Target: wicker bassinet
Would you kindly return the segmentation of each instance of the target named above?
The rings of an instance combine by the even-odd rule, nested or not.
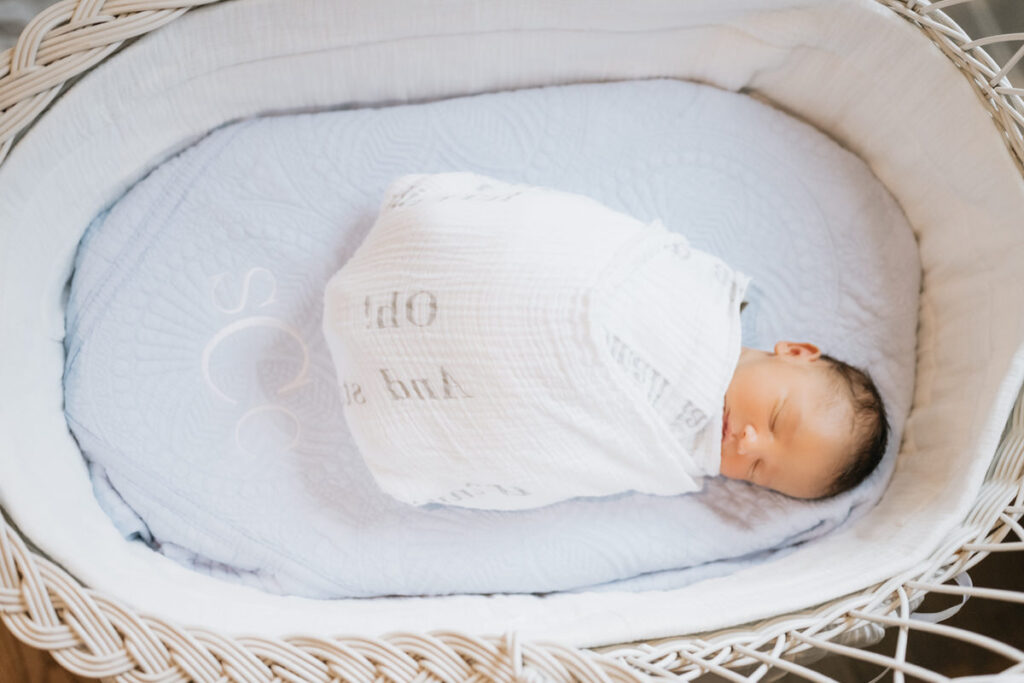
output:
[[[992,551],[1024,551],[1024,409],[1018,397],[1024,375],[1024,312],[1018,304],[1024,270],[1024,106],[1005,76],[1024,53],[1024,46],[1000,67],[981,46],[1024,38],[1024,33],[972,40],[942,10],[968,0],[691,0],[523,2],[319,0],[62,0],[40,14],[0,60],[0,206],[0,494],[0,606],[7,629],[78,674],[120,681],[455,681],[692,679],[708,671],[731,680],[766,680],[788,672],[813,680],[829,680],[806,666],[823,652],[837,652],[931,681],[942,678],[906,660],[906,634],[915,628],[975,642],[1010,659],[1009,672],[1024,672],[1024,653],[992,639],[918,618],[912,613],[928,591],[1024,603],[1021,593],[970,587],[965,572]],[[848,530],[743,578],[726,577],[659,594],[502,596],[319,601],[273,596],[198,576],[120,537],[98,507],[61,411],[62,297],[75,246],[90,217],[148,169],[217,124],[255,114],[418,101],[527,86],[651,77],[687,78],[761,96],[816,125],[865,158],[902,203],[916,229],[924,268],[915,399],[897,471],[880,505]],[[891,656],[863,652],[891,626],[900,633]],[[785,572],[800,572],[803,591],[777,591]],[[149,32],[206,3],[180,20],[119,50],[124,40]],[[102,61],[69,90],[64,84]]]

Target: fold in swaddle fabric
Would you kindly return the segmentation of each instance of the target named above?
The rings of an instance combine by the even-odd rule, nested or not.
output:
[[[648,255],[636,269],[601,296],[598,312],[605,344],[624,373],[642,392],[647,401],[705,475],[718,475],[720,464],[724,396],[738,360],[740,345],[739,309],[750,278],[731,269],[719,259],[687,245],[681,235],[677,241]],[[658,222],[650,229],[665,230]]]
[[[740,352],[739,306],[749,279],[660,225],[644,223],[583,196],[504,182],[469,173],[403,176],[389,187],[378,219],[359,248],[329,282],[325,291],[324,332],[335,364],[349,427],[370,471],[385,492],[409,504],[439,503],[485,509],[527,509],[579,496],[602,496],[630,490],[655,494],[676,494],[699,490],[701,477],[718,474],[723,397]]]

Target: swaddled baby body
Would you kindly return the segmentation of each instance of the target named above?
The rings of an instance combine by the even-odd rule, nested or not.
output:
[[[888,430],[880,397],[869,377],[804,342],[779,342],[771,352],[740,347],[740,309],[748,278],[657,223],[646,224],[579,195],[502,182],[471,173],[400,177],[389,188],[378,219],[358,250],[330,281],[325,292],[324,330],[337,371],[348,424],[371,473],[385,492],[412,505],[436,503],[486,509],[525,509],[580,496],[601,496],[630,491],[669,495],[699,491],[705,478],[718,475],[742,479],[800,498],[818,498],[851,488],[869,474],[883,454]]]

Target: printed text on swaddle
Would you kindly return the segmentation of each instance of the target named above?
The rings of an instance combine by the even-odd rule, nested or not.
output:
[[[471,191],[454,193],[443,192],[439,193],[430,193],[421,180],[411,183],[401,191],[389,197],[385,204],[385,209],[394,209],[411,207],[420,204],[428,195],[432,203],[438,203],[453,200],[472,200],[488,202],[507,202],[528,192],[536,194],[547,191],[542,188],[532,188],[518,187],[511,189],[497,188],[489,183],[482,183],[478,185]]]
[[[365,330],[383,330],[411,326],[421,328],[429,327],[436,321],[438,313],[438,299],[435,293],[422,289],[411,292],[393,290],[380,294],[369,294],[364,297]],[[378,368],[378,373],[386,393],[392,400],[399,401],[408,399],[431,400],[436,399],[473,398],[453,376],[450,370],[438,365],[438,374],[432,377],[398,377],[391,368]],[[358,383],[342,382],[345,406],[366,404],[368,398]]]
[[[635,349],[609,330],[605,329],[605,342],[612,356],[627,376],[634,380],[639,389],[644,393],[646,401],[660,412],[673,411],[673,416],[667,418],[670,431],[685,445],[691,446],[695,433],[704,428],[707,423],[709,416],[691,401],[687,398],[680,407],[675,396],[673,384]]]
[[[387,369],[380,369],[380,373],[385,381],[386,388],[393,400],[400,400],[412,398],[412,393],[403,381],[390,376]],[[455,392],[461,393],[463,398],[473,397],[467,393],[442,366],[440,370],[444,399],[461,398]],[[413,389],[417,399],[435,399],[439,398],[431,386],[428,378],[407,379]]]
[[[428,503],[449,504],[481,497],[492,497],[496,495],[508,497],[513,496],[517,497],[528,496],[530,492],[518,486],[506,485],[494,483],[490,484],[483,484],[470,482],[459,488],[440,496],[435,497],[424,502]]]
[[[367,295],[364,300],[364,311],[367,329],[395,328],[400,326],[398,299],[401,293],[397,291],[391,291],[383,295]],[[437,312],[437,296],[431,292],[424,290],[420,290],[404,296],[404,319],[406,323],[419,327],[428,327],[436,320]],[[382,298],[386,303],[381,303]]]

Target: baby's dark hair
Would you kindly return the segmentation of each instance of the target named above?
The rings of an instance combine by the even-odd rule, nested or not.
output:
[[[881,396],[874,382],[868,373],[826,354],[821,354],[820,359],[826,361],[829,370],[841,386],[845,386],[849,393],[848,397],[853,411],[855,442],[853,453],[849,456],[845,465],[834,478],[830,487],[822,498],[830,497],[854,488],[870,475],[878,465],[886,450],[890,428]]]

